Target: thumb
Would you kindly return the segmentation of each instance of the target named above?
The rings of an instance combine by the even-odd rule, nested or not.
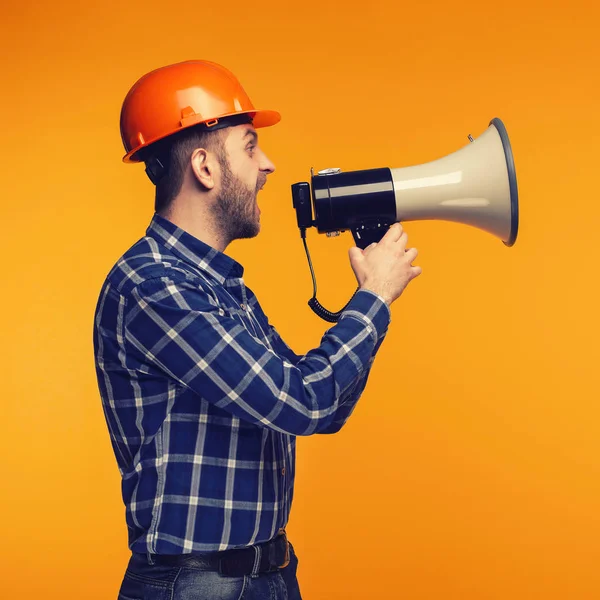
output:
[[[358,247],[354,246],[349,249],[349,257],[352,264],[356,263],[357,264],[361,264],[364,260],[364,251]]]
[[[362,278],[363,264],[365,260],[363,253],[363,250],[357,247],[353,247],[349,249],[349,257],[351,266],[358,281],[360,282]]]

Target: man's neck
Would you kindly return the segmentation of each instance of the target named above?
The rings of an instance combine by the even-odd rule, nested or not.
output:
[[[198,199],[193,203],[178,197],[164,213],[159,213],[160,215],[199,240],[223,253],[229,244],[229,242],[215,224],[213,216],[207,206],[203,207],[193,206],[198,204]]]

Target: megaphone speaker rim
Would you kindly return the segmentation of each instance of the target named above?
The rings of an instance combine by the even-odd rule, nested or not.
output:
[[[510,238],[503,243],[509,247],[515,244],[518,232],[519,219],[518,198],[518,189],[513,155],[511,146],[506,128],[503,123],[499,118],[493,118],[490,122],[498,131],[503,147],[506,161],[509,183],[511,206],[511,225],[509,237]]]

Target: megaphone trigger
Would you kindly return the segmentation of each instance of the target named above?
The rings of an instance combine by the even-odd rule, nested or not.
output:
[[[366,223],[357,227],[353,227],[351,230],[356,246],[364,250],[365,249],[372,244],[380,242],[389,229],[391,224],[376,222],[378,223]]]

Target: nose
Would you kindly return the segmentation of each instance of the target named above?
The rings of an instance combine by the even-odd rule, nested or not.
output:
[[[265,173],[270,174],[274,172],[275,170],[275,166],[269,159],[264,152],[261,151],[261,155],[260,170]]]

